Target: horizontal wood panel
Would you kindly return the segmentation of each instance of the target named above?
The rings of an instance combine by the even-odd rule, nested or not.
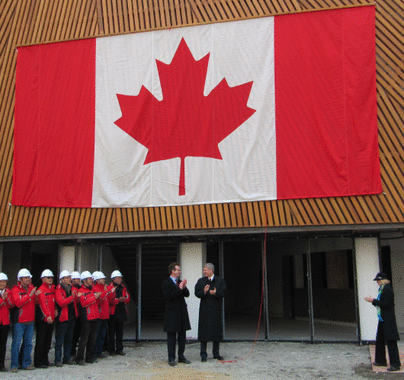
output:
[[[380,156],[383,193],[378,195],[355,197],[252,202],[186,206],[116,209],[90,209],[28,208],[11,206],[13,141],[13,124],[16,46],[66,40],[225,21],[279,14],[373,4],[372,0],[153,0],[2,0],[0,4],[0,115],[1,122],[0,137],[0,205],[1,237],[125,232],[262,227],[314,226],[395,223],[404,223],[404,86],[403,63],[404,1],[384,0],[376,4],[376,38],[378,111]]]

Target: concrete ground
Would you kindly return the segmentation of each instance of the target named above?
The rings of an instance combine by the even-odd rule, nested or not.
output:
[[[192,363],[188,365],[182,364],[170,368],[167,363],[167,350],[165,342],[142,342],[140,343],[125,343],[126,356],[116,356],[103,359],[94,364],[86,364],[85,366],[65,365],[61,368],[52,367],[30,371],[20,370],[16,373],[1,373],[1,379],[40,379],[65,380],[72,379],[76,380],[85,379],[120,379],[124,380],[143,379],[153,380],[162,379],[196,380],[209,379],[221,380],[286,379],[393,379],[403,379],[404,375],[392,373],[372,373],[369,351],[369,347],[343,343],[326,344],[259,342],[253,347],[253,343],[245,342],[221,343],[221,353],[225,359],[224,364],[209,357],[206,363],[201,363],[199,355],[199,343],[187,343],[185,355]],[[9,368],[10,356],[8,349],[6,359],[6,367]],[[53,362],[54,349],[52,348],[49,361]],[[208,344],[208,351],[212,346]]]

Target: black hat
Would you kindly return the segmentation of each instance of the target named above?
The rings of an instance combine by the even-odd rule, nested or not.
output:
[[[378,273],[374,279],[374,281],[380,281],[378,280],[388,279],[388,277],[386,273],[382,272]]]

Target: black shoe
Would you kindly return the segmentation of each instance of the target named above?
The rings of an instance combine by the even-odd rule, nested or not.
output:
[[[178,362],[178,363],[191,364],[191,362],[184,357],[184,358],[179,359]]]
[[[127,354],[125,352],[121,351],[117,351],[116,354],[119,355],[124,356]]]
[[[93,364],[91,363],[95,363],[98,361],[94,358],[93,358],[86,360],[86,363]]]
[[[104,354],[106,353],[101,353],[97,358],[101,359],[106,358],[110,355]]]
[[[44,364],[39,364],[41,365],[36,365],[35,368],[44,369],[48,368],[48,366]],[[28,368],[23,368],[26,369]]]
[[[206,362],[207,360],[207,358],[205,357],[201,357],[201,362]]]
[[[5,367],[1,367],[3,368],[0,368],[0,372],[7,372],[8,371]]]
[[[214,359],[220,360],[224,360],[224,358],[222,356],[218,355],[214,356]]]
[[[177,364],[178,363],[174,360],[169,360],[168,363],[170,366],[176,366]]]
[[[387,365],[386,361],[385,363],[373,362],[372,365],[375,366],[387,366]]]
[[[79,360],[75,362],[77,363],[75,364],[79,365],[84,366],[85,364],[84,360]]]
[[[116,353],[112,351],[110,351],[109,354],[111,356],[116,356]]]
[[[400,366],[389,366],[391,367],[387,368],[387,371],[398,371],[400,370]]]
[[[55,365],[57,367],[62,367],[63,365],[63,363],[61,362],[56,362]]]
[[[63,364],[70,365],[74,365],[75,363],[76,362],[72,359],[68,359],[70,360],[63,360]]]

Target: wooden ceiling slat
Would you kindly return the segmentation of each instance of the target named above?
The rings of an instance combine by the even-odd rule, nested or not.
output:
[[[146,231],[150,231],[151,229],[151,223],[150,212],[150,208],[144,208],[143,211],[143,213],[145,221],[145,229]]]
[[[125,24],[125,20],[126,18],[124,16],[123,6],[122,2],[125,0],[121,0],[117,2],[117,15],[119,28],[119,32],[122,33],[126,32],[128,31],[127,24]]]
[[[155,230],[161,230],[162,228],[161,220],[162,220],[160,213],[160,207],[155,207],[154,210],[155,226]]]
[[[151,24],[150,20],[149,9],[147,0],[143,0],[143,8],[145,23],[145,29],[147,29],[147,30],[151,28]]]
[[[296,199],[298,200],[289,200],[287,203],[290,209],[291,214],[295,225],[306,225],[308,221],[304,219],[304,216],[308,216],[306,215],[302,215],[299,207],[300,203],[300,200]]]
[[[248,226],[250,227],[254,227],[256,226],[254,214],[254,210],[251,202],[247,202],[246,205],[246,215],[245,219],[248,220]]]

